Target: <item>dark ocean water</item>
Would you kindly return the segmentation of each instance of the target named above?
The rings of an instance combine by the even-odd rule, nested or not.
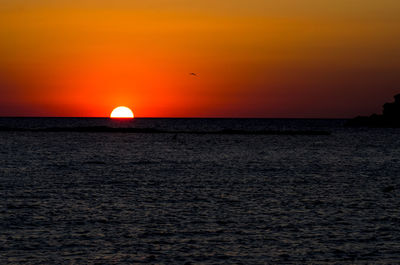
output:
[[[332,135],[228,135],[220,134],[80,132],[0,131],[0,264],[137,264],[305,264],[391,264],[400,262],[400,129],[355,129],[343,128],[344,120],[195,119],[136,119],[131,122],[102,119],[0,118],[0,127],[18,128],[88,127],[95,126],[153,128],[169,131],[215,131],[230,129],[250,131],[263,130],[316,130],[329,131]]]

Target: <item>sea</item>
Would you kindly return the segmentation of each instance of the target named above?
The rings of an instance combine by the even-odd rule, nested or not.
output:
[[[114,120],[107,118],[0,118],[0,264],[352,264],[400,264],[400,129],[348,128],[344,126],[346,120],[326,119],[169,119],[136,118],[132,120]]]

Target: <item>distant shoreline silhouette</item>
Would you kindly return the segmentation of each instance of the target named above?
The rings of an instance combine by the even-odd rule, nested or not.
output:
[[[355,118],[348,121],[344,126],[351,127],[365,127],[388,128],[400,128],[400,93],[394,96],[395,101],[390,103],[385,103],[383,106],[383,111],[381,115],[375,114],[370,115],[372,116],[359,116]]]

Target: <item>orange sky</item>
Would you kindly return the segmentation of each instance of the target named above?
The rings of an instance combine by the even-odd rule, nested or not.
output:
[[[58,0],[0,0],[0,116],[108,116],[112,109],[120,104],[131,107],[137,117],[350,117],[360,114],[367,115],[381,110],[381,106],[400,90],[400,0],[284,0],[280,1],[258,0],[219,0],[186,1],[182,0],[109,0]],[[190,72],[198,73],[198,77],[190,76]]]

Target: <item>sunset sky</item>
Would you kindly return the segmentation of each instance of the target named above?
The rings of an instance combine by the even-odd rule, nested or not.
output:
[[[346,118],[380,112],[382,103],[392,100],[392,96],[400,91],[400,0],[203,0],[199,1],[173,0],[0,0],[0,116],[53,116],[98,117],[108,116],[114,107],[121,105],[130,107],[137,117],[245,117]]]

